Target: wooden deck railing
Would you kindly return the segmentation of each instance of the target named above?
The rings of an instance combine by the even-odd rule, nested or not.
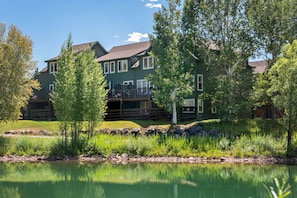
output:
[[[50,119],[51,115],[50,111],[48,110],[50,109],[35,109],[31,110],[30,120],[31,119],[36,120],[41,119],[39,120],[46,119]]]
[[[167,112],[160,108],[151,108],[145,109],[141,108],[133,108],[129,109],[124,109],[120,110],[120,109],[111,110],[107,110],[107,114],[105,118],[107,120],[121,120],[119,119],[126,120],[165,120],[169,119],[168,114]]]
[[[108,95],[108,99],[121,99],[138,98],[148,98],[152,97],[152,93],[151,89],[147,88],[139,88],[135,89],[123,89],[117,90],[113,89],[109,91]]]

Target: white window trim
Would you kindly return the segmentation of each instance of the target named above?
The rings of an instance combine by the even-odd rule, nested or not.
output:
[[[132,80],[126,80],[128,81],[123,81],[123,83],[121,84],[126,85],[134,85],[134,81]]]
[[[184,99],[184,102],[183,107],[188,108],[186,107],[190,108],[188,107],[193,107],[193,110],[187,109],[183,109],[183,113],[195,113],[195,108],[194,110],[195,106],[195,99],[193,98],[189,99]]]
[[[213,101],[211,104],[211,112],[212,114],[216,114],[217,112],[217,108],[215,104],[214,103]]]
[[[115,69],[116,69],[115,65],[115,61],[111,61],[109,64],[110,66],[109,72],[111,73],[115,73]],[[112,69],[112,64],[113,66],[113,72]]]
[[[204,87],[203,82],[203,74],[197,74],[197,90],[199,91],[203,91],[203,85]],[[201,84],[201,88],[199,88],[199,84]],[[201,81],[198,80],[201,79]]]
[[[204,113],[204,104],[203,100],[199,99],[198,98],[197,105],[197,112],[200,113]],[[202,110],[201,111],[199,107],[201,107]]]
[[[154,69],[154,61],[153,57],[149,56],[145,56],[147,57],[143,57],[143,70]],[[150,66],[149,62],[149,59],[152,59],[152,63]],[[147,67],[145,67],[145,61],[147,63]]]
[[[128,70],[128,62],[125,58],[124,60],[118,60],[117,64],[118,63],[117,65],[118,73],[125,72],[129,71]],[[126,63],[126,68],[124,71],[123,68],[123,63]],[[121,63],[121,69],[119,69],[119,63]]]
[[[49,68],[50,74],[54,74],[57,73],[57,62],[56,61],[54,62],[50,62],[49,64]]]
[[[105,74],[109,74],[109,62],[105,62],[104,65],[104,69],[103,67],[104,73]]]
[[[49,84],[49,92],[56,90],[55,89],[55,84]]]

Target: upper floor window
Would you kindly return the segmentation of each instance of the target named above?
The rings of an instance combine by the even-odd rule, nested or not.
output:
[[[110,63],[110,73],[115,73],[115,62],[113,61],[111,62]]]
[[[197,90],[199,91],[203,91],[203,75],[202,74],[198,74],[197,77]]]
[[[50,62],[49,65],[50,74],[58,73],[57,72],[57,62]]]
[[[105,63],[104,64],[104,74],[108,74],[109,72],[109,63],[107,62]]]
[[[153,69],[154,67],[154,61],[152,57],[150,56],[146,57],[144,57],[143,60],[143,67],[144,71],[146,69]]]
[[[128,65],[127,60],[119,60],[118,63],[118,72],[127,72],[128,70]]]

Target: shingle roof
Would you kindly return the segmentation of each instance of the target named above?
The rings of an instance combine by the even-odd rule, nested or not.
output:
[[[99,44],[100,47],[104,50],[105,50],[102,46],[98,41],[94,41],[96,42],[82,43],[84,44],[73,45],[72,47],[73,53],[78,53],[76,52],[83,51],[89,49],[89,48],[94,46],[95,44]],[[55,56],[55,57],[49,59],[44,62],[46,62],[58,60],[59,56]]]
[[[142,42],[131,44],[126,45],[118,46],[113,47],[108,53],[108,54],[102,56],[98,58],[97,59],[98,62],[112,60],[126,58],[128,58],[141,53],[149,49],[151,45],[149,41],[145,41],[147,42]]]
[[[265,72],[268,68],[268,62],[265,60],[261,60],[259,61],[253,61],[248,63],[249,66],[253,68],[254,68],[254,72],[257,73],[261,73]]]

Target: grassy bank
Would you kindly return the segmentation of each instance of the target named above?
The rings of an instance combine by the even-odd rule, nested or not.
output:
[[[93,138],[88,139],[82,135],[79,149],[64,148],[61,139],[57,136],[53,136],[53,138],[43,137],[22,136],[18,137],[0,137],[0,155],[28,155],[68,155],[70,154],[92,156],[96,155],[107,157],[116,154],[120,155],[126,153],[132,156],[174,156],[187,157],[191,156],[210,157],[266,157],[284,157],[286,154],[286,138],[283,127],[273,120],[256,120],[246,120],[236,121],[230,124],[222,123],[215,120],[200,122],[199,124],[206,129],[216,129],[223,133],[224,137],[214,137],[202,136],[190,137],[174,137],[165,135],[141,136],[136,137],[132,136],[103,134],[97,133]],[[18,121],[20,122],[1,124],[1,131],[27,129],[49,130],[56,131],[58,127],[58,122]],[[97,129],[112,128],[127,128],[160,127],[167,128],[171,125],[167,123],[140,121],[118,121],[114,122],[105,122]],[[297,157],[297,144],[295,140],[294,144],[295,150],[293,154]],[[193,123],[184,123],[180,126],[189,126],[198,122]]]

